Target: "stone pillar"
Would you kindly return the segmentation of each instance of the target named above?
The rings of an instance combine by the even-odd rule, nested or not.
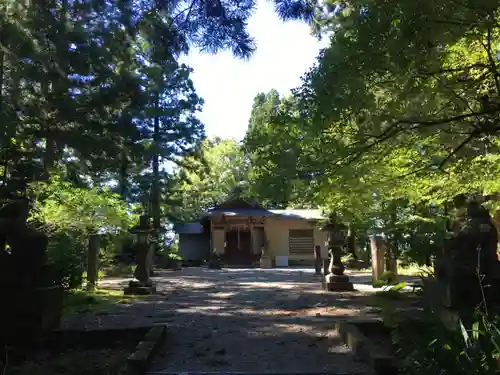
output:
[[[93,290],[96,288],[98,280],[99,261],[100,243],[100,238],[98,234],[89,234],[88,249],[87,274],[87,290]]]
[[[153,271],[154,265],[154,259],[156,250],[157,242],[151,242],[149,246],[149,250],[146,261],[147,263],[147,267],[149,271],[149,275],[152,276],[154,276],[154,269]]]
[[[264,244],[264,228],[260,227],[253,227],[252,230],[252,253],[256,255],[260,255],[261,253],[261,248]]]
[[[381,245],[379,236],[373,235],[371,238],[371,251],[372,273],[372,282],[379,281],[384,271],[385,253],[385,248]]]

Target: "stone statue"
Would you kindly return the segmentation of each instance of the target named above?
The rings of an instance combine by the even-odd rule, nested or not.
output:
[[[48,239],[46,235],[27,226],[27,222],[30,207],[28,201],[22,200],[7,204],[0,211],[0,284],[5,285],[9,283],[29,285],[36,288],[42,277],[42,273],[46,260],[46,252],[48,244]]]
[[[26,341],[32,340],[44,331],[60,327],[60,323],[62,307],[63,289],[59,284],[54,286],[45,284],[44,275],[46,268],[46,252],[48,244],[48,236],[29,227],[27,223],[30,207],[28,200],[19,200],[7,204],[0,209],[0,293],[5,300],[9,301],[2,310],[3,314],[0,326],[0,338],[1,344],[10,343],[14,346],[19,338]]]
[[[455,224],[455,230],[447,241],[445,254],[438,269],[438,280],[444,281],[447,285],[448,300],[446,301],[449,307],[473,309],[486,302],[487,305],[494,300],[498,284],[497,275],[500,269],[497,253],[498,234],[488,211],[476,201],[468,201],[461,221]]]

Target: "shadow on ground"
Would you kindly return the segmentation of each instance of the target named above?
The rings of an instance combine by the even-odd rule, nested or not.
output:
[[[347,292],[343,293],[331,293],[321,290],[321,281],[311,270],[295,269],[234,269],[212,270],[201,268],[187,268],[177,272],[159,270],[156,279],[158,294],[141,301],[118,305],[107,314],[96,316],[90,314],[82,315],[80,324],[107,326],[166,324],[168,328],[168,344],[154,364],[154,369],[175,372],[204,371],[305,372],[331,372],[358,373],[368,371],[364,366],[355,362],[349,351],[334,333],[333,328],[336,319],[377,319],[381,310],[373,308],[374,293]],[[354,283],[366,282],[367,274],[351,276]],[[115,280],[110,284],[120,288],[127,280]]]

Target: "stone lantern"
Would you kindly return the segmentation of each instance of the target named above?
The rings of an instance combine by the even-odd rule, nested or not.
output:
[[[326,223],[321,229],[328,232],[328,240],[327,244],[330,261],[328,269],[329,273],[324,277],[323,288],[330,291],[350,291],[354,290],[353,285],[348,276],[344,274],[345,268],[341,260],[341,252],[347,237],[348,229],[345,225],[341,223],[336,214],[330,214]]]
[[[150,278],[150,274],[148,256],[150,249],[150,235],[154,230],[150,227],[149,218],[146,214],[140,217],[140,223],[129,230],[129,232],[136,235],[136,241],[135,245],[136,251],[137,266],[134,272],[134,280],[130,281],[128,286],[124,290],[124,294],[131,294],[142,295],[154,293],[156,292],[156,288]]]

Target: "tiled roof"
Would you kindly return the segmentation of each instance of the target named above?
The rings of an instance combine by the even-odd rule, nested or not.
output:
[[[252,209],[246,208],[238,209],[214,209],[203,213],[201,217],[209,217],[221,215],[232,216],[277,216],[283,218],[293,219],[312,220],[320,220],[324,218],[324,217],[319,209],[294,209],[278,210],[256,209]]]
[[[256,208],[255,209],[251,208],[235,208],[229,209],[215,209],[204,212],[201,216],[204,217],[209,217],[221,215],[232,216],[272,216],[275,214],[269,210]]]
[[[324,219],[321,210],[317,209],[288,209],[284,210],[269,210],[274,214],[284,218],[297,219],[315,220],[319,220]]]

